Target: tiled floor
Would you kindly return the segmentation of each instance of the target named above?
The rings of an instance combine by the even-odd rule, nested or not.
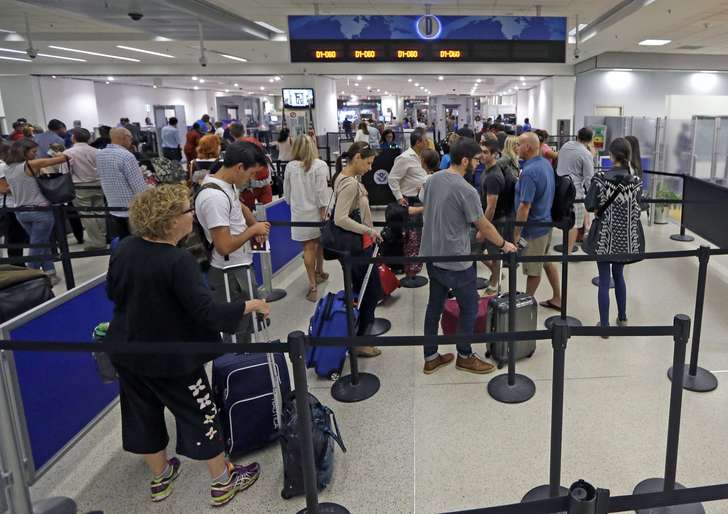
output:
[[[385,348],[380,358],[361,361],[361,368],[381,378],[381,391],[366,402],[341,404],[330,398],[330,383],[308,375],[312,392],[335,410],[349,452],[337,452],[334,479],[320,499],[340,503],[354,513],[433,513],[517,502],[531,488],[548,481],[552,353],[549,342],[541,342],[533,358],[519,363],[519,371],[536,381],[536,396],[522,405],[502,405],[488,396],[485,385],[493,377],[464,374],[451,366],[429,377],[423,374],[420,348]],[[672,338],[578,338],[570,340],[566,359],[563,476],[565,486],[582,477],[617,494],[628,494],[641,479],[660,475],[663,470],[670,382],[665,373],[672,360]],[[207,472],[203,464],[184,461],[184,469],[171,498],[155,506],[148,501],[148,472],[140,459],[121,450],[118,409],[106,417],[33,488],[34,498],[61,494],[75,498],[83,511],[98,509],[108,513],[209,513]],[[710,262],[700,364],[719,373],[720,388],[708,394],[685,393],[677,479],[688,486],[728,482],[728,447],[725,436],[728,425],[728,351],[724,350],[728,321],[724,316],[728,289],[727,259],[715,258]],[[671,324],[675,313],[693,314],[698,259],[644,261],[627,268],[629,318],[632,325]],[[252,513],[293,513],[304,506],[303,498],[285,501],[280,496],[282,477],[280,450],[274,446],[243,460],[257,459],[264,470],[258,483],[226,509]],[[276,278],[276,286],[288,289],[288,297],[272,305],[273,334],[282,338],[293,329],[306,329],[314,305],[303,299],[307,284],[299,263]],[[415,290],[400,289],[377,313],[393,321],[392,335],[421,334],[428,287]],[[570,265],[570,313],[589,325],[596,323],[596,289],[589,281],[597,274],[594,263]],[[647,228],[649,250],[694,249],[698,243],[676,243],[667,238],[675,229],[673,225]],[[76,264],[78,283],[105,270],[104,259]],[[341,271],[331,263],[330,291],[342,288]],[[728,513],[728,501],[705,504],[708,513]],[[545,283],[536,296],[547,298]],[[541,318],[552,314],[541,309]]]

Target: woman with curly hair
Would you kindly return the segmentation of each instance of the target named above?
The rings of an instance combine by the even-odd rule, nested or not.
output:
[[[134,237],[125,238],[112,255],[107,278],[107,294],[116,306],[106,339],[113,342],[142,342],[153,346],[155,342],[220,342],[220,332],[234,333],[244,314],[255,312],[267,316],[270,310],[264,300],[235,301],[228,303],[216,302],[203,282],[197,263],[191,254],[176,245],[192,231],[193,212],[187,188],[182,185],[164,185],[136,195],[130,207],[129,216]],[[211,503],[217,506],[225,504],[256,481],[260,472],[259,464],[233,465],[225,457],[220,424],[204,365],[213,356],[194,354],[112,354],[111,358],[119,374],[123,448],[130,453],[142,455],[150,468],[153,477],[150,483],[151,501],[158,502],[172,494],[173,481],[179,476],[181,463],[177,457],[168,458],[166,449],[169,441],[164,414],[165,406],[175,416],[177,427],[177,453],[194,460],[205,460],[211,477]]]

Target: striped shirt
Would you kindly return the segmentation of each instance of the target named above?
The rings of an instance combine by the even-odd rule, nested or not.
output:
[[[97,153],[97,171],[101,181],[101,185],[109,207],[119,207],[128,208],[135,194],[145,191],[148,187],[134,155],[126,149],[118,145],[110,144],[105,148]],[[111,212],[112,215],[120,217],[128,217],[128,212]]]

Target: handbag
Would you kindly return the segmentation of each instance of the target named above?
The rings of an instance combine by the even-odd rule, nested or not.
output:
[[[72,168],[68,158],[65,159],[69,169],[68,173],[36,174],[28,162],[26,164],[35,178],[41,193],[51,204],[62,204],[70,202],[76,197],[75,186],[72,179]]]
[[[329,217],[323,223],[321,230],[321,235],[320,242],[324,250],[324,258],[328,260],[334,260],[339,258],[344,254],[357,255],[363,253],[363,242],[362,235],[344,229],[336,225],[334,220],[335,218],[336,202],[334,200],[334,208]],[[361,212],[357,209],[348,215],[350,218],[358,223],[361,223]],[[335,198],[335,193],[332,193],[332,198]]]

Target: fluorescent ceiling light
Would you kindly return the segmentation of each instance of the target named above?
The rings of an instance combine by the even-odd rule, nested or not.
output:
[[[630,72],[634,70],[630,68],[629,68],[614,68],[613,71],[624,72]]]
[[[29,59],[19,58],[12,57],[0,56],[0,59],[7,60],[25,62],[33,62]]]
[[[444,76],[438,76],[438,80],[441,81],[443,81],[444,80]]]
[[[199,83],[205,83],[205,79],[199,79]]]
[[[234,87],[237,87],[235,88],[239,87],[239,83],[234,83],[234,85],[233,83]]]
[[[482,79],[478,78],[476,81],[476,83],[481,83],[482,81]]]
[[[195,90],[199,90],[199,86],[196,85],[192,88]]]
[[[248,62],[248,60],[244,58],[239,57],[226,54],[220,54],[221,56],[231,60],[233,60],[241,62]]]
[[[585,42],[591,39],[595,36],[596,36],[597,32],[596,30],[591,31],[591,32],[580,39],[580,42]]]
[[[415,87],[419,87],[419,83],[415,83],[415,85],[414,83]]]
[[[575,37],[577,30],[576,26],[569,31],[569,36]],[[578,29],[580,31],[584,29],[589,25],[585,24],[579,24]]]
[[[265,88],[264,86],[260,86],[260,90],[262,91],[266,89]]]
[[[359,86],[359,83],[357,83],[353,84],[357,87]]]
[[[254,23],[273,32],[277,34],[282,34],[286,33],[282,30],[278,28],[263,21],[255,21]]]
[[[154,41],[159,42],[167,42],[174,41],[171,39],[166,37],[160,36],[155,36],[154,39]]]
[[[279,76],[275,76],[274,79],[276,81],[281,81],[281,77]]]
[[[108,76],[107,79],[107,81],[113,81],[114,79],[114,77],[112,76]]]
[[[142,62],[138,59],[125,57],[88,51],[57,46],[49,45],[49,48],[65,51],[97,56],[102,57],[133,62]]]
[[[637,43],[641,46],[663,46],[668,44],[671,43],[671,40],[661,39],[647,39]]]
[[[58,77],[56,75],[52,75],[52,78],[55,79]]]
[[[172,59],[176,57],[174,56],[163,53],[145,50],[137,48],[121,45],[116,45],[117,48],[126,50],[136,52],[153,55]]]
[[[356,78],[356,80],[360,81],[364,78],[360,75],[359,74]]]
[[[4,29],[0,29],[0,32],[9,33],[16,33],[16,31]]]
[[[270,83],[273,83],[274,81],[273,77],[272,79],[271,77],[269,80]]]
[[[153,88],[156,89],[159,87],[157,85],[153,85]]]
[[[65,57],[42,53],[38,53],[38,56],[58,59],[74,61],[81,62],[86,62],[85,59]],[[9,53],[26,54],[26,52],[20,50],[5,48],[0,48],[0,51],[9,52]]]
[[[409,77],[408,82],[411,83],[412,81],[411,77],[410,79]]]
[[[230,90],[228,89],[223,90],[226,92],[224,93],[229,93]]]

